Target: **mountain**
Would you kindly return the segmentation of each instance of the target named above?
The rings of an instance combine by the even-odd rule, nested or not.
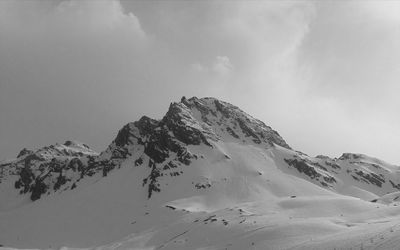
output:
[[[70,141],[42,148],[35,151],[23,149],[16,158],[0,163],[0,244],[13,247],[57,248],[62,247],[96,247],[102,249],[306,249],[333,246],[373,246],[398,243],[399,212],[396,208],[396,195],[400,189],[399,167],[365,155],[346,153],[338,158],[323,156],[312,157],[292,149],[279,133],[235,106],[214,98],[182,98],[180,102],[172,103],[164,117],[158,120],[144,116],[137,121],[123,126],[107,149],[98,154],[82,143]]]

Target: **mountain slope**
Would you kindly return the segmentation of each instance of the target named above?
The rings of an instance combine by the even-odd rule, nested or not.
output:
[[[382,224],[380,228],[392,227],[398,220],[398,212],[394,207],[368,201],[390,192],[398,191],[400,185],[398,167],[364,155],[344,154],[339,158],[332,159],[324,156],[311,157],[292,149],[276,131],[231,104],[212,98],[193,98],[170,104],[168,113],[160,120],[144,117],[123,127],[106,150],[98,155],[83,144],[70,142],[33,151],[24,150],[13,160],[1,163],[0,200],[5,201],[0,207],[0,244],[17,247],[86,247],[103,245],[103,249],[115,248],[164,249],[253,249],[256,244],[264,249],[304,247],[309,238],[329,239],[331,235],[347,232],[363,232],[368,226],[384,217],[391,218],[392,222]]]

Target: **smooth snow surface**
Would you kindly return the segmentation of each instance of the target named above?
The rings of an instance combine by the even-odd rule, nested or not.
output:
[[[148,199],[142,185],[141,176],[145,176],[148,169],[133,167],[128,160],[121,169],[112,173],[106,178],[94,177],[87,185],[83,185],[74,190],[47,197],[12,210],[3,210],[0,214],[0,241],[2,245],[23,248],[59,248],[64,246],[80,248],[113,249],[324,249],[359,247],[367,247],[393,246],[400,242],[399,208],[341,195],[320,187],[308,181],[285,172],[287,167],[280,157],[289,154],[288,150],[278,147],[266,150],[253,146],[248,146],[231,143],[221,143],[215,146],[220,150],[213,150],[203,146],[192,146],[191,151],[208,157],[192,163],[179,178],[166,177],[162,181],[163,191]],[[192,183],[209,183],[211,187],[203,189],[193,189]]]
[[[161,122],[145,117],[124,127],[107,150],[99,155],[81,143],[71,141],[38,150],[35,154],[45,160],[37,161],[34,167],[35,178],[49,179],[48,184],[49,189],[33,202],[28,195],[31,189],[24,193],[14,187],[17,178],[24,179],[21,172],[28,163],[24,163],[26,152],[17,160],[19,165],[18,172],[12,165],[17,161],[8,161],[0,164],[1,170],[8,170],[0,179],[0,245],[5,249],[25,248],[30,249],[60,249],[65,250],[80,249],[195,250],[336,249],[399,249],[400,243],[400,191],[400,176],[398,167],[364,155],[348,153],[334,159],[323,156],[311,157],[291,149],[276,131],[232,105],[209,98],[183,100],[173,104]],[[55,157],[71,161],[80,154],[83,158],[81,169],[53,171],[50,180],[47,165]],[[54,188],[62,173],[68,180],[58,189]],[[104,162],[110,165],[85,165],[90,160],[95,163]],[[85,166],[91,171],[87,174]]]

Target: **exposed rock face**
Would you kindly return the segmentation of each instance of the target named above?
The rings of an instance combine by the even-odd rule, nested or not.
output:
[[[246,113],[235,106],[225,102],[212,98],[205,98],[199,99],[195,97],[189,99],[183,98],[181,102],[194,117],[199,122],[200,126],[203,130],[203,134],[207,137],[213,140],[229,137],[250,143],[262,144],[267,147],[275,144],[290,149],[290,147],[278,133],[270,127],[265,125],[262,121],[256,119]]]
[[[25,149],[21,150],[17,157],[18,158],[19,158],[26,155],[27,155],[35,153],[31,150],[24,148]]]
[[[336,183],[337,182],[335,178],[329,173],[328,169],[323,166],[317,162],[313,162],[308,160],[299,158],[294,158],[296,159],[285,159],[286,163],[290,166],[294,168],[299,172],[304,174],[314,181],[318,182],[324,187],[333,187],[334,183]]]
[[[193,145],[198,145],[202,143],[211,146],[206,137],[212,138],[213,133],[210,127],[205,124],[201,121],[197,120],[193,115],[191,111],[187,106],[182,103],[172,103],[167,113],[161,121],[161,125],[164,125],[172,132],[176,139],[186,144]]]
[[[399,177],[398,173],[399,167],[391,165],[375,158],[360,154],[345,153],[338,158],[333,159],[327,156],[318,155],[314,158],[303,154],[299,154],[291,159],[285,159],[285,161],[288,165],[289,168],[293,168],[306,176],[313,182],[327,188],[335,189],[338,179],[349,182],[353,185],[376,194],[382,195],[388,192],[392,192],[400,190]]]

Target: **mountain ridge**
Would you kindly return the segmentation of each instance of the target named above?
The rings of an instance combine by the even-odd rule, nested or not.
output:
[[[161,192],[156,179],[162,176],[164,170],[176,168],[181,165],[187,165],[202,156],[194,154],[188,149],[189,145],[205,145],[212,148],[214,143],[219,141],[232,142],[258,146],[266,149],[277,145],[289,150],[293,150],[278,133],[261,121],[252,117],[234,105],[210,97],[202,98],[193,97],[188,99],[183,96],[180,101],[171,103],[164,117],[158,120],[143,116],[137,121],[128,123],[121,128],[112,142],[103,152],[97,153],[90,149],[86,144],[74,141],[67,141],[63,144],[57,144],[41,148],[35,151],[24,149],[19,153],[16,160],[0,163],[3,175],[5,171],[12,175],[19,174],[19,178],[15,183],[15,188],[20,189],[20,194],[31,193],[31,200],[38,200],[42,194],[59,190],[63,185],[63,190],[75,188],[80,180],[88,176],[92,176],[99,172],[104,177],[115,168],[119,168],[124,161],[136,153],[141,155],[134,162],[135,166],[143,165],[145,160],[151,172],[143,181],[143,186],[148,186],[148,199],[155,192]],[[376,170],[396,171],[397,166],[388,164],[381,160],[360,154],[344,153],[338,159],[320,155],[314,158],[310,157],[303,153],[297,151],[292,159],[286,158],[285,162],[292,168],[305,175],[304,178],[309,178],[326,188],[335,188],[340,168],[337,162],[347,162],[351,164],[360,164],[356,161],[368,157],[368,161],[363,163],[364,170],[345,169],[353,180],[367,184],[371,184],[380,187],[390,182],[393,191],[400,190],[400,179],[383,176],[382,171],[378,173],[365,169],[365,165],[374,166]],[[175,171],[173,175],[180,175],[183,171]],[[379,195],[385,194],[379,191]]]
[[[57,248],[64,246],[93,247],[100,249],[253,249],[254,243],[260,244],[261,249],[283,249],[305,245],[309,237],[325,237],[348,230],[364,231],[382,215],[391,218],[399,213],[395,208],[400,188],[400,168],[375,158],[360,154],[345,153],[336,159],[321,155],[312,157],[293,149],[275,130],[233,105],[214,98],[183,98],[179,101],[171,103],[165,115],[159,120],[144,116],[134,122],[129,122],[120,129],[115,138],[103,152],[96,153],[85,144],[71,141],[34,150],[22,149],[16,159],[0,163],[0,242],[10,246],[47,248],[50,243]],[[294,232],[295,240],[286,241],[288,232]],[[270,239],[264,235],[276,235]],[[217,237],[222,232],[224,237]]]

